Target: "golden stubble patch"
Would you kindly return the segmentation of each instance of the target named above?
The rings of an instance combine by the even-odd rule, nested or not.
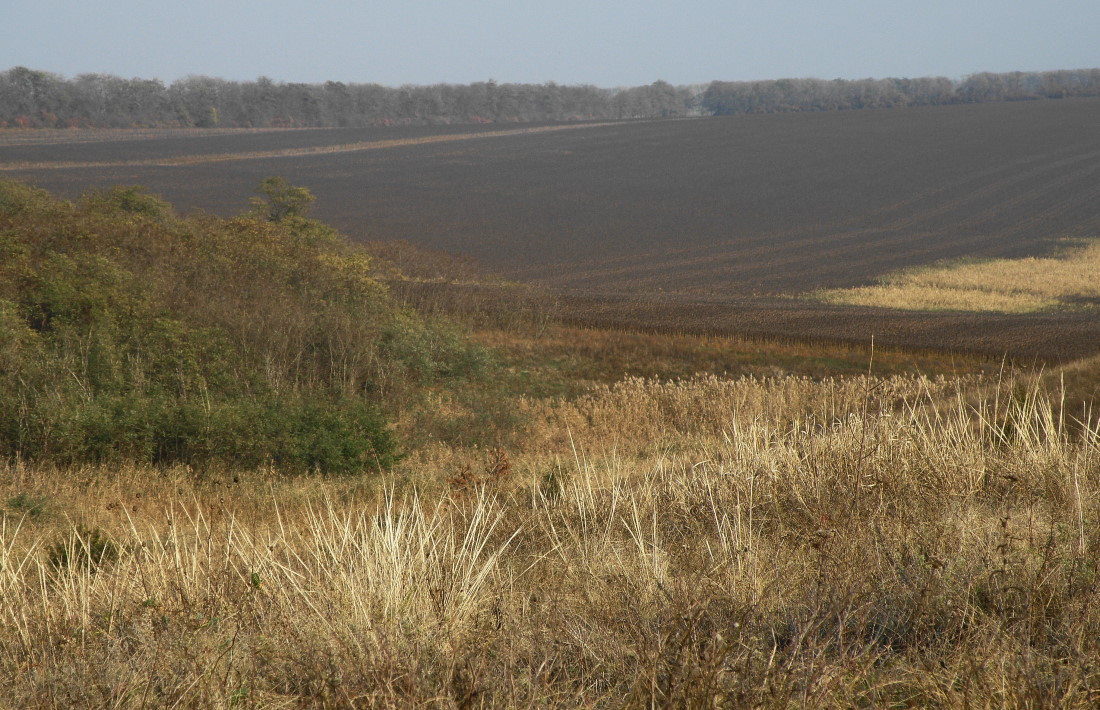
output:
[[[1030,313],[1048,310],[1085,308],[1100,297],[1100,240],[1067,242],[1065,250],[1052,256],[980,261],[961,261],[906,270],[883,277],[876,285],[814,292],[811,297],[833,304],[883,307],[896,309],[1017,313]]]

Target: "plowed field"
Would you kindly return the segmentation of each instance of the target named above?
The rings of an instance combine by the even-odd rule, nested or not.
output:
[[[514,126],[198,133],[163,132],[119,133],[0,133],[0,172],[72,196],[92,185],[143,184],[180,207],[229,214],[243,210],[261,177],[278,174],[318,195],[316,214],[356,239],[405,239],[428,247],[473,255],[488,269],[565,292],[573,319],[646,327],[756,332],[760,334],[867,339],[899,344],[1066,357],[1100,349],[1100,324],[1087,313],[995,317],[906,313],[821,306],[777,298],[819,289],[857,286],[899,268],[961,257],[1018,257],[1048,253],[1060,237],[1100,237],[1100,100],[1054,100],[893,110],[716,118],[679,121],[532,127]]]

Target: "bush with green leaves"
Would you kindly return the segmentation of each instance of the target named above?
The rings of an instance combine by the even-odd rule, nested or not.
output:
[[[384,469],[397,461],[399,448],[388,419],[434,388],[484,375],[489,359],[452,324],[440,318],[427,319],[393,302],[369,253],[306,214],[313,195],[274,177],[263,182],[251,210],[230,220],[204,215],[179,218],[167,203],[135,186],[90,192],[73,204],[13,181],[0,181],[0,456],[67,463],[125,461],[246,466],[273,465],[281,470],[347,473]]]
[[[67,534],[50,545],[46,550],[47,562],[56,573],[73,572],[80,570],[95,571],[100,567],[117,561],[120,554],[120,548],[109,535],[99,528],[90,528],[78,524]]]

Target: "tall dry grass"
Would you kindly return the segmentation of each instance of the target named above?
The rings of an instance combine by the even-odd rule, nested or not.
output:
[[[909,310],[941,310],[1022,313],[1079,306],[1100,299],[1100,242],[1093,240],[1066,250],[1057,256],[965,262],[914,269],[883,277],[877,285],[824,291],[814,295],[828,303],[895,308]]]
[[[185,470],[7,468],[2,483],[6,512],[0,534],[0,704],[15,707],[917,707],[1094,707],[1100,699],[1100,431],[1070,426],[1056,399],[1022,382],[871,377],[849,381],[695,379],[677,384],[632,379],[569,403],[520,403],[543,418],[529,445],[485,459],[479,451],[428,453],[406,461],[390,480],[278,479],[263,471],[197,478]],[[455,477],[461,458],[485,474]]]

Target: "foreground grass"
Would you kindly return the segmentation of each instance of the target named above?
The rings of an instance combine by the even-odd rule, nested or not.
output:
[[[909,270],[884,277],[877,285],[819,292],[814,297],[832,304],[886,307],[907,310],[941,310],[1014,313],[1029,313],[1052,309],[1080,307],[1100,300],[1100,242],[1091,241],[1053,257],[969,261]]]
[[[194,474],[186,469],[90,468],[52,470],[10,466],[1,478],[6,511],[0,534],[0,704],[11,706],[212,707],[369,706],[490,707],[1095,706],[1100,697],[1100,499],[1100,432],[1067,426],[1058,406],[1037,389],[979,378],[726,379],[710,376],[675,383],[638,379],[598,386],[574,399],[516,401],[537,422],[527,441],[506,452],[427,446],[384,479],[278,478],[264,471]]]

